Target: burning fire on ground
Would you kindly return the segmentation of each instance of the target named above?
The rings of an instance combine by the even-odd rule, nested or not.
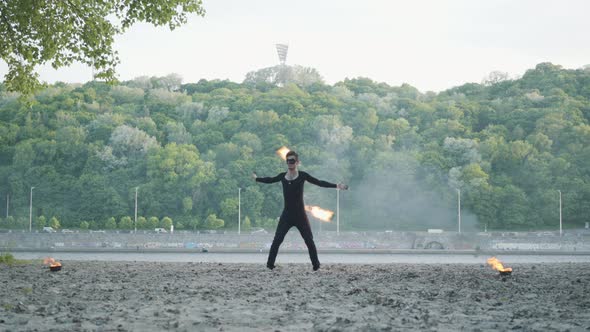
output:
[[[306,211],[310,212],[313,217],[325,222],[331,222],[331,219],[334,214],[334,212],[329,210],[323,209],[321,207],[317,206],[312,206],[306,205],[305,208]]]
[[[487,259],[487,263],[495,270],[499,271],[501,275],[506,275],[511,274],[512,270],[512,268],[508,267],[504,267],[502,263],[495,257],[490,257],[492,258]]]
[[[44,259],[43,263],[44,265],[48,265],[51,271],[60,271],[62,266],[61,263],[57,261],[53,258],[52,257],[48,257]]]

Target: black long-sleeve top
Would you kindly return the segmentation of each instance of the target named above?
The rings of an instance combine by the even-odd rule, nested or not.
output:
[[[256,178],[256,182],[269,183],[275,183],[281,181],[283,189],[284,203],[284,211],[295,212],[304,212],[303,191],[305,180],[317,186],[328,188],[336,188],[337,185],[326,181],[320,180],[303,171],[299,171],[299,174],[297,178],[293,180],[288,180],[285,178],[286,172],[283,172],[274,177],[260,177]]]

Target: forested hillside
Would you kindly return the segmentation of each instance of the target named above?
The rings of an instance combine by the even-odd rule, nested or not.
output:
[[[250,73],[243,83],[217,80],[183,84],[178,76],[139,78],[113,86],[98,82],[75,85],[58,83],[45,88],[26,103],[0,86],[0,180],[1,214],[0,228],[29,228],[29,197],[33,186],[33,227],[47,225],[54,216],[66,228],[132,228],[136,186],[138,195],[139,228],[153,228],[168,216],[177,229],[238,228],[238,187],[241,191],[241,216],[253,226],[273,227],[282,208],[282,192],[279,185],[256,184],[250,175],[254,170],[260,176],[273,176],[285,169],[284,163],[274,152],[283,145],[299,152],[302,169],[321,179],[350,184],[350,190],[339,193],[342,229],[422,230],[426,228],[456,229],[457,189],[461,191],[464,227],[471,229],[557,229],[559,220],[559,189],[562,193],[564,228],[581,228],[590,216],[590,69],[570,70],[545,62],[525,73],[520,79],[491,81],[484,84],[466,84],[440,93],[422,92],[408,85],[394,87],[365,78],[350,79],[331,85],[324,84],[316,71],[292,66],[287,73],[268,69]],[[336,210],[336,191],[306,185],[306,203]],[[333,223],[322,225],[332,230]]]

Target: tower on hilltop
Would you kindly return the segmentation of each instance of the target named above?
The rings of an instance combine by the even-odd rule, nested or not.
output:
[[[288,51],[288,45],[286,44],[276,44],[276,47],[280,62],[281,65],[285,65]]]

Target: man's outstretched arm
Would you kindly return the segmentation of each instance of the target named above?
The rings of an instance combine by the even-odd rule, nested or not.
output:
[[[348,186],[344,184],[336,184],[321,180],[318,179],[314,177],[307,173],[306,172],[307,176],[306,180],[311,183],[318,186],[328,188],[336,188],[344,190],[348,190]]]
[[[256,182],[269,183],[275,183],[280,181],[283,173],[276,175],[278,176],[272,177],[258,177],[255,172],[252,175]]]

